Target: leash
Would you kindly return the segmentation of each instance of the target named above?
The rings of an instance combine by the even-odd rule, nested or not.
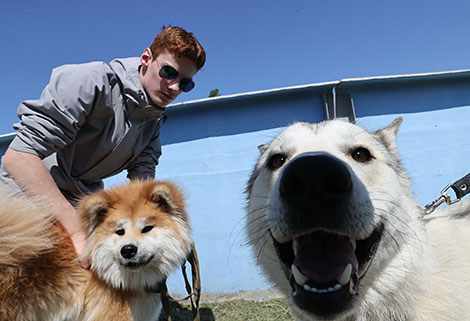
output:
[[[423,207],[424,213],[422,216],[425,216],[430,214],[439,206],[444,203],[448,205],[452,205],[458,202],[465,196],[470,193],[470,174],[466,175],[452,184],[447,185],[441,192],[440,197],[433,201],[427,204]],[[455,192],[456,198],[452,199],[450,195],[445,193],[450,189],[451,189]]]
[[[167,321],[171,321],[170,304],[170,300],[178,302],[184,301],[190,298],[193,320],[196,321],[200,321],[199,304],[201,293],[201,285],[200,276],[199,263],[195,246],[195,243],[192,243],[190,252],[186,260],[191,264],[192,284],[189,281],[186,271],[186,261],[181,266],[186,288],[188,295],[187,297],[180,299],[176,299],[171,296],[168,291],[165,280],[158,284],[157,288],[147,290],[150,292],[160,293],[164,312],[165,312]]]

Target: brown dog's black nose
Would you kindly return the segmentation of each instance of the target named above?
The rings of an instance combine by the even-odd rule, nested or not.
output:
[[[127,244],[122,247],[120,251],[122,257],[126,259],[130,259],[134,257],[136,254],[138,250],[138,249],[135,245],[129,244]]]

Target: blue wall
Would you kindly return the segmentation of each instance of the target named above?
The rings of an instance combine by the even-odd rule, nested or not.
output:
[[[468,72],[352,80],[230,96],[178,104],[168,107],[168,119],[162,126],[163,155],[157,168],[157,176],[161,179],[171,179],[183,187],[188,198],[188,210],[191,217],[200,261],[203,290],[207,292],[233,292],[241,290],[268,289],[269,285],[261,275],[254,264],[244,231],[245,186],[258,155],[257,146],[268,142],[284,128],[296,120],[319,121],[324,119],[324,106],[321,95],[333,92],[352,94],[358,124],[372,131],[387,126],[397,115],[405,118],[397,140],[404,164],[411,174],[417,199],[420,204],[424,204],[437,197],[442,188],[470,171],[470,166],[464,161],[470,157],[470,147],[466,135],[470,128],[470,72]],[[169,288],[171,292],[184,293],[183,282],[179,272],[169,277]],[[121,174],[106,181],[108,186],[125,181],[125,174]]]

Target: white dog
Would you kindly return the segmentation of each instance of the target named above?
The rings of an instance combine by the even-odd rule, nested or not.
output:
[[[248,185],[247,228],[254,255],[268,277],[286,296],[294,314],[303,321],[320,320],[408,320],[470,320],[470,296],[466,293],[470,288],[470,219],[466,214],[470,211],[468,203],[453,205],[422,219],[422,211],[413,198],[409,180],[401,164],[396,145],[396,135],[402,121],[399,117],[386,128],[370,134],[358,126],[339,120],[322,122],[318,124],[303,122],[292,124],[270,143],[259,147],[261,154]]]

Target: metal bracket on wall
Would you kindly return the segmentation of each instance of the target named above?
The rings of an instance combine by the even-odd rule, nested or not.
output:
[[[338,94],[333,90],[333,94],[324,93],[322,98],[324,103],[326,119],[328,120],[335,119],[347,119],[350,123],[355,123],[356,119],[354,104],[351,94]]]

